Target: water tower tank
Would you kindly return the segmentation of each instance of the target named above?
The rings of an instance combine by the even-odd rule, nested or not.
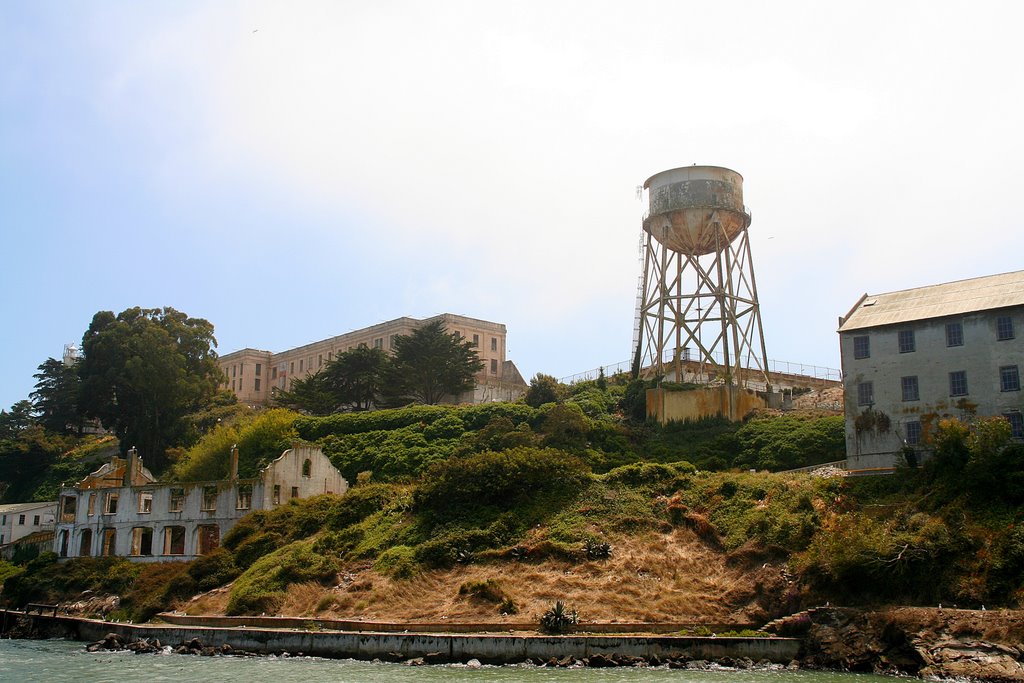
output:
[[[721,250],[749,225],[750,217],[744,208],[742,188],[743,178],[739,173],[726,168],[714,166],[689,166],[661,172],[650,177],[644,184],[644,188],[649,190],[649,212],[643,223],[644,230],[670,250],[684,254],[702,255]],[[717,212],[717,221],[712,219]]]

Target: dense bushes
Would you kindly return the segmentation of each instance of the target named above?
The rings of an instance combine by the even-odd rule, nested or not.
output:
[[[331,556],[314,552],[312,540],[291,543],[258,560],[237,579],[232,587],[226,611],[228,615],[275,613],[284,599],[286,589],[293,584],[307,582],[322,582],[333,578],[338,568],[337,561]]]
[[[415,495],[415,501],[420,508],[436,519],[456,519],[469,516],[483,508],[509,510],[521,505],[529,499],[552,494],[567,493],[577,489],[588,476],[586,467],[580,460],[561,451],[550,448],[517,448],[499,452],[486,452],[439,462],[428,468]]]
[[[210,431],[182,456],[173,468],[171,476],[178,481],[206,481],[226,478],[228,474],[231,445],[237,444],[239,452],[239,475],[244,478],[257,476],[259,470],[278,457],[293,444],[297,436],[293,426],[298,414],[284,409],[274,409],[261,412],[232,426],[222,426]]]

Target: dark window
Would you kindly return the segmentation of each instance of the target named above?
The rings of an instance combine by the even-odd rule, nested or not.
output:
[[[33,525],[37,527],[40,523],[40,516],[38,515],[34,515],[33,520]]]
[[[152,550],[153,544],[153,529],[148,527],[136,527],[132,529],[130,554],[133,556],[149,556],[153,554]]]
[[[254,381],[254,391],[260,391],[261,387],[261,381],[258,377]]]
[[[255,364],[255,376],[259,377],[260,375],[261,377],[261,367],[262,367],[260,363],[256,363],[258,364]]]
[[[869,337],[865,335],[863,336],[856,336],[853,338],[854,352],[854,359],[864,359],[870,357],[870,350]]]
[[[906,376],[901,378],[901,383],[902,401],[915,401],[919,400],[919,393],[918,376]]]
[[[278,374],[278,369],[275,365],[275,367],[272,367],[271,372],[272,372],[271,379],[276,379]]]
[[[949,323],[945,325],[946,335],[946,343],[947,347],[961,346],[964,344],[962,323],[957,322],[955,323]]]
[[[21,514],[20,516],[19,514],[19,519],[18,523],[19,525],[23,525],[25,524],[26,516],[25,514]]]
[[[965,371],[949,372],[950,396],[964,396],[968,394],[967,380]]]
[[[474,347],[479,347],[479,335],[477,334],[473,334],[473,339],[472,343]]]
[[[493,376],[497,374],[498,367],[498,363],[497,359],[491,359],[490,364],[490,372]]]
[[[275,484],[273,488],[272,504],[276,505],[280,504],[281,500],[281,487],[279,484]]]
[[[168,512],[182,512],[185,496],[183,488],[170,488],[169,499]]]
[[[906,443],[909,445],[917,445],[921,442],[922,430],[922,426],[920,421],[915,420],[905,423],[905,429]]]
[[[491,342],[491,351],[497,352],[496,351],[498,350],[497,339],[492,337]]]
[[[79,556],[86,557],[90,556],[92,553],[92,530],[87,528],[88,529],[83,529],[80,537]]]
[[[252,489],[252,484],[239,484],[237,490],[237,496],[236,509],[241,510],[246,510],[251,507]]]
[[[866,405],[870,406],[874,403],[873,396],[873,382],[864,382],[858,384],[858,405]]]
[[[198,537],[198,555],[206,555],[219,547],[219,526],[215,525],[201,525],[197,527]]]
[[[299,487],[295,486],[291,487],[291,497],[294,498],[298,498],[299,496]]]
[[[999,316],[996,321],[997,333],[997,340],[1001,341],[1006,340],[1014,339],[1014,331],[1012,318],[1009,316]]]
[[[1018,366],[1013,365],[1011,366],[1003,366],[999,368],[1000,376],[1000,387],[1002,392],[1020,391],[1020,380]]]
[[[185,527],[181,526],[170,526],[164,528],[164,542],[163,555],[184,555],[185,551]]]
[[[914,330],[902,330],[898,332],[898,341],[899,353],[908,353],[916,351]]]
[[[112,528],[105,528],[102,533],[101,555],[106,556],[111,556],[115,554],[116,550],[116,530]]]
[[[104,514],[116,514],[118,505],[118,493],[107,493],[104,508]]]
[[[307,459],[303,461],[302,470],[302,476],[307,478],[311,476],[311,459]]]
[[[1024,415],[1019,412],[1012,412],[1004,415],[1005,418],[1010,422],[1011,428],[1011,433],[1014,438],[1024,438]]]

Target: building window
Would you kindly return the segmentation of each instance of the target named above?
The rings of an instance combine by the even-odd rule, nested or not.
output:
[[[275,366],[276,367],[272,367],[271,372],[272,372],[271,379],[277,379],[278,371],[277,367]]]
[[[299,496],[299,488],[300,487],[294,486],[292,487],[291,488],[291,498],[298,498]]]
[[[999,316],[996,321],[997,333],[997,340],[1001,341],[1014,339],[1014,331],[1012,318],[1009,316]]]
[[[910,421],[905,424],[905,440],[908,445],[917,445],[921,443],[922,429],[921,421],[915,420],[914,421]]]
[[[107,492],[104,505],[104,514],[112,515],[117,513],[119,493]]]
[[[68,496],[63,498],[62,511],[62,522],[73,522],[76,516],[77,504],[77,497],[72,496]]]
[[[171,488],[169,494],[169,499],[168,512],[181,512],[183,509],[184,499],[185,497],[183,488]]]
[[[87,557],[92,555],[92,530],[87,528],[82,531],[80,538],[79,551],[78,555],[82,557]]]
[[[373,343],[373,347],[376,349],[383,349],[383,338],[376,338]]]
[[[20,514],[19,517],[18,525],[25,525],[26,515],[24,514]]]
[[[239,364],[239,375],[240,377],[243,376],[244,372],[244,364]]]
[[[902,401],[915,401],[919,400],[919,393],[918,376],[906,376],[901,378]]]
[[[323,356],[322,354],[318,354],[318,368],[323,366]]]
[[[239,484],[237,490],[237,494],[236,509],[241,510],[248,510],[251,506],[252,488],[252,484]]]
[[[302,476],[307,478],[311,477],[311,466],[312,464],[310,459],[305,459],[302,466]]]
[[[87,509],[87,515],[91,516],[95,514],[95,508],[96,496],[97,494],[93,492],[89,494],[88,498]]]
[[[498,341],[497,339],[492,337],[491,340],[491,351],[494,352],[498,351]]]
[[[304,359],[300,359],[299,364],[299,372],[301,373],[304,369]]]
[[[474,347],[479,347],[479,335],[477,334],[473,334],[473,339],[472,343]]]
[[[853,338],[854,354],[854,359],[865,359],[870,357],[870,350],[869,337],[865,335],[861,336],[856,336]]]
[[[394,349],[396,341],[396,339],[398,335],[394,334],[392,334],[389,338],[389,349]]]
[[[498,363],[497,359],[490,359],[490,372],[493,376],[497,374],[498,367]]]
[[[237,377],[237,367],[238,366],[234,365],[232,367],[232,377]]]
[[[202,511],[215,511],[217,507],[217,500],[218,490],[216,485],[203,486],[202,507]]]
[[[898,343],[899,353],[909,353],[915,351],[915,338],[913,330],[900,330],[898,333]]]
[[[279,484],[275,484],[273,488],[272,504],[279,505],[281,501],[281,487]]]
[[[1013,364],[1012,366],[1003,366],[999,368],[1000,376],[1000,387],[1002,392],[1020,391],[1020,380],[1018,366]]]
[[[152,528],[146,527],[134,527],[132,533],[130,554],[133,556],[148,556],[152,555],[153,539],[153,532]]]
[[[863,382],[858,384],[858,405],[863,405],[870,406],[874,404],[873,395],[873,382]]]
[[[185,527],[181,526],[170,526],[164,528],[164,532],[163,555],[185,555]]]
[[[111,556],[115,554],[116,550],[116,530],[112,528],[105,528],[102,533],[101,552],[100,554],[104,556]]]
[[[294,366],[294,361],[291,361],[290,364],[290,368],[289,372],[293,374],[294,374],[295,369]]]
[[[261,369],[262,365],[260,363],[256,363],[255,366],[255,376],[260,378],[261,374]]]
[[[39,526],[40,524],[40,516],[38,515],[34,515],[33,520],[33,525],[35,526]]]
[[[197,528],[198,538],[198,555],[206,555],[219,547],[219,526],[215,525],[201,525]]]
[[[965,371],[949,372],[950,396],[964,396],[968,394],[967,380]]]
[[[138,512],[143,514],[152,512],[153,493],[150,491],[144,491],[139,493],[138,502]]]
[[[259,392],[261,388],[261,380],[257,377],[254,381],[254,391]]]
[[[946,341],[947,347],[951,347],[962,346],[964,342],[963,335],[963,328],[962,323],[957,322],[955,323],[949,323],[945,325]]]
[[[1024,438],[1024,415],[1020,412],[1011,412],[1003,415],[1010,422],[1011,428],[1011,435],[1015,438]]]

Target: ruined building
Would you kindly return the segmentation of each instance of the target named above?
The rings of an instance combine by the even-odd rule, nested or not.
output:
[[[253,510],[270,509],[293,498],[304,498],[322,493],[344,494],[349,485],[318,447],[303,446],[291,448],[265,467],[253,478],[238,478],[238,449],[232,449],[229,476],[226,480],[179,483],[158,483],[132,448],[125,459],[115,457],[74,486],[61,489],[53,549],[61,558],[105,555],[124,556],[136,561],[168,561],[191,560],[218,547],[223,536],[239,519]]]

